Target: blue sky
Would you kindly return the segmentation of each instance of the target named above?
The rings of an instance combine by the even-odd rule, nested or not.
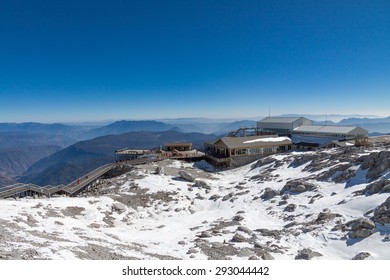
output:
[[[325,114],[359,114],[390,115],[390,1],[361,1],[309,1],[246,1],[240,0],[198,1],[116,1],[43,0],[25,1],[0,1],[0,122],[40,121],[45,122],[70,121],[92,121],[110,119],[144,119],[189,117],[242,118],[267,115],[270,106],[273,114],[294,113]]]

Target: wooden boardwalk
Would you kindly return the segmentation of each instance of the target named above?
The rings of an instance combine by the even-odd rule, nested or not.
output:
[[[111,170],[119,165],[140,165],[160,161],[171,158],[171,159],[194,160],[203,158],[204,154],[190,155],[186,154],[184,155],[172,155],[168,157],[145,158],[141,158],[108,164],[102,166],[96,169],[66,185],[62,185],[54,186],[50,185],[46,186],[40,186],[33,184],[27,184],[19,183],[5,187],[0,189],[0,199],[11,197],[20,197],[38,195],[44,195],[48,197],[58,194],[62,194],[68,196],[75,196],[92,185],[93,183]]]
[[[33,184],[26,184],[20,183],[5,187],[0,189],[0,198],[27,196],[38,195],[44,195],[50,197],[55,194],[63,194],[68,196],[72,196],[76,195],[82,191],[95,181],[114,168],[118,164],[107,164],[96,169],[92,171],[80,178],[72,182],[67,185],[50,186],[40,186]]]

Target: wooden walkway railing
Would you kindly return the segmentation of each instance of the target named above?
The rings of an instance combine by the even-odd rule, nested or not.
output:
[[[4,198],[16,196],[23,196],[30,195],[34,194],[45,195],[49,197],[57,193],[63,193],[70,196],[76,195],[84,189],[90,184],[105,174],[113,168],[116,164],[107,164],[96,169],[87,174],[81,178],[74,181],[67,185],[62,185],[54,186],[50,185],[46,186],[40,186],[33,184],[26,184],[20,183],[8,186],[0,189],[0,198]]]
[[[27,184],[19,183],[5,187],[0,189],[0,199],[5,198],[17,196],[24,196],[36,194],[40,195],[44,195],[48,197],[52,196],[54,194],[61,193],[65,194],[69,196],[74,196],[78,194],[90,186],[90,184],[101,177],[108,172],[113,168],[119,164],[138,165],[159,161],[170,158],[175,159],[182,159],[198,157],[203,157],[203,154],[195,155],[182,155],[184,156],[177,155],[168,157],[150,158],[141,158],[108,164],[102,166],[77,179],[70,183],[66,185],[62,185],[54,186],[50,185],[46,186],[40,186],[33,184]]]

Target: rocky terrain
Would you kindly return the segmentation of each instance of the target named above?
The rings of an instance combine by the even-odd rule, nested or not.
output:
[[[236,169],[224,171],[215,170],[205,162],[189,163],[169,160],[133,168],[127,173],[116,178],[101,180],[96,188],[91,189],[75,198],[62,197],[9,199],[0,201],[0,258],[7,259],[243,259],[390,259],[390,147],[378,146],[365,149],[352,147],[311,152],[294,152],[266,157],[252,164]]]

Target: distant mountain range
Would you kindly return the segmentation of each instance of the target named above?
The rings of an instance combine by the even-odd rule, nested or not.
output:
[[[343,125],[348,125],[367,124],[373,124],[386,123],[390,123],[390,115],[389,117],[383,118],[349,118],[341,120],[338,124]]]
[[[16,183],[17,182],[9,178],[4,174],[1,174],[0,172],[0,188],[4,186],[6,186],[11,185]]]
[[[90,127],[80,126],[71,126],[57,123],[53,124],[46,124],[30,122],[24,123],[0,123],[0,132],[18,132],[39,134],[50,135],[59,135],[66,136],[72,138],[78,138],[80,134],[81,134],[90,129]]]
[[[22,174],[33,164],[39,160],[50,155],[77,141],[69,137],[60,135],[46,135],[34,133],[16,132],[0,132],[0,174],[2,174],[2,178],[0,181],[0,187],[10,184],[10,182],[14,182],[14,178]]]
[[[20,182],[33,183],[40,185],[57,184],[64,184],[76,179],[81,176],[102,165],[114,161],[114,151],[122,148],[129,147],[135,149],[142,149],[157,148],[168,142],[176,141],[181,142],[192,142],[194,148],[203,149],[204,142],[215,139],[217,135],[210,135],[198,133],[185,133],[174,131],[165,131],[161,132],[131,132],[119,135],[111,135],[100,137],[90,140],[79,142],[37,162],[28,169],[19,179]]]
[[[129,121],[121,120],[123,121],[118,121],[105,126],[89,130],[89,131],[83,135],[86,139],[90,139],[106,135],[115,135],[122,134],[127,132],[140,131],[164,131],[171,130],[176,128],[172,125],[161,122],[144,120],[146,121]]]
[[[390,115],[389,117],[383,118],[354,118],[344,119],[342,120],[337,124],[342,125],[349,125],[358,126],[362,127],[366,129],[371,133],[390,133]]]
[[[357,118],[380,118],[379,116],[373,115],[367,115],[351,114],[349,115],[337,114],[290,114],[284,114],[279,116],[284,117],[304,117],[314,121],[321,122],[331,121],[336,123],[339,122],[344,119]]]
[[[29,146],[16,148],[0,149],[0,172],[7,175],[8,178],[12,178],[18,176],[22,174],[33,164],[39,160],[59,151],[62,148],[58,146],[48,145],[46,146]]]

